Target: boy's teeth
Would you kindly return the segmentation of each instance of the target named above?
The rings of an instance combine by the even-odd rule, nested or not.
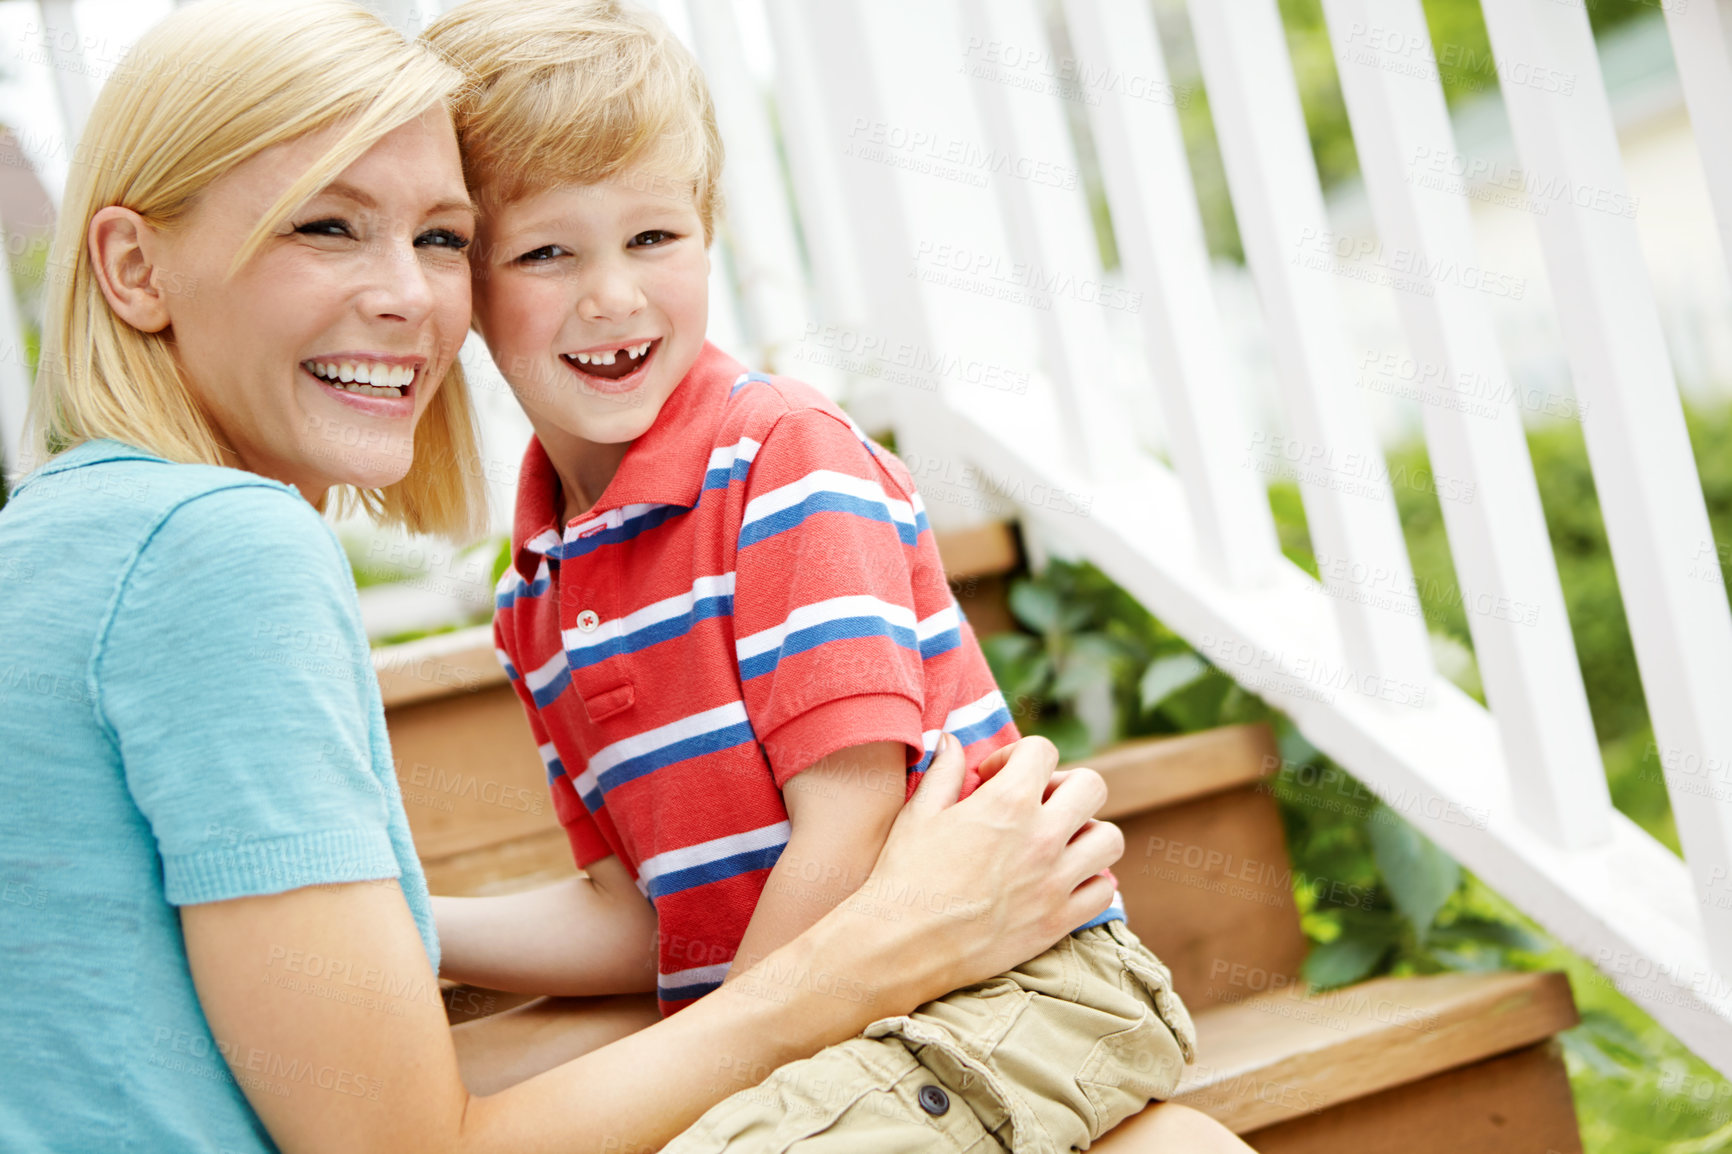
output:
[[[570,355],[578,364],[614,365],[619,356],[624,356],[631,360],[641,359],[653,343],[653,339],[638,345],[623,347],[619,349],[599,352],[581,352]]]

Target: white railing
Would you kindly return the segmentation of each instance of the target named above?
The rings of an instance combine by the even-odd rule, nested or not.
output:
[[[938,524],[1009,510],[1035,546],[1091,559],[1226,673],[1292,716],[1308,738],[1576,951],[1722,1072],[1732,1075],[1732,622],[1660,322],[1632,219],[1619,148],[1584,7],[1550,0],[1483,0],[1523,168],[1582,193],[1553,198],[1537,224],[1685,862],[1611,807],[1513,389],[1496,388],[1491,412],[1425,404],[1424,435],[1435,471],[1478,499],[1441,501],[1490,711],[1435,674],[1390,485],[1354,373],[1331,231],[1274,0],[1191,0],[1188,11],[1238,220],[1275,357],[1285,437],[1252,432],[1241,407],[1178,123],[1181,104],[1147,0],[667,0],[708,70],[731,155],[720,296],[753,358],[842,395],[867,426],[894,430]],[[1324,0],[1369,205],[1384,251],[1405,254],[1394,296],[1409,347],[1429,388],[1510,378],[1488,310],[1498,254],[1477,253],[1462,191],[1422,179],[1420,160],[1457,155],[1419,0]],[[1732,0],[1664,5],[1715,211],[1732,253]],[[1300,489],[1324,580],[1318,584],[1280,556],[1259,477],[1270,452],[1300,461]],[[1102,273],[1070,124],[1086,117],[1124,269]],[[1140,446],[1130,408],[1152,390],[1171,467]],[[15,393],[0,372],[0,433],[13,463]],[[741,37],[767,26],[770,75],[755,73]],[[425,23],[427,10],[398,2],[391,13],[406,28]],[[84,106],[75,84],[60,91],[69,124]],[[1511,82],[1510,76],[1569,76],[1569,85]],[[42,13],[66,20],[72,5],[42,0]]]
[[[1228,674],[1292,715],[1309,738],[1611,978],[1711,1063],[1732,1070],[1732,908],[1726,828],[1732,805],[1686,790],[1701,766],[1732,766],[1731,654],[1732,620],[1718,575],[1706,513],[1632,220],[1602,208],[1629,201],[1586,11],[1550,0],[1485,0],[1500,74],[1572,76],[1572,85],[1504,83],[1523,167],[1587,191],[1552,203],[1539,222],[1594,469],[1688,866],[1611,807],[1513,389],[1492,410],[1423,406],[1433,469],[1479,499],[1441,502],[1491,710],[1484,709],[1435,675],[1389,484],[1354,378],[1330,230],[1274,0],[1195,0],[1187,6],[1238,220],[1276,357],[1288,455],[1299,450],[1301,492],[1324,579],[1321,587],[1278,556],[1255,463],[1268,444],[1239,415],[1179,130],[1177,103],[1147,0],[1061,0],[1068,61],[1051,48],[1050,6],[1031,0],[769,0],[777,57],[795,64],[776,81],[813,273],[818,342],[929,365],[930,392],[859,362],[846,396],[893,427],[935,510],[969,502],[968,478],[988,474],[1038,543],[1092,559]],[[1326,0],[1325,8],[1366,189],[1384,252],[1401,252],[1418,279],[1395,292],[1409,347],[1438,390],[1463,380],[1508,381],[1484,291],[1498,272],[1476,253],[1465,197],[1416,178],[1419,159],[1457,153],[1419,0]],[[1732,120],[1727,4],[1666,6],[1716,205],[1732,229],[1732,174],[1720,145]],[[1099,276],[1082,188],[1052,175],[1075,170],[1065,101],[1085,112],[1138,325],[1148,380],[1111,380],[1100,294],[1078,289]],[[1121,460],[1128,420],[1113,411],[1128,385],[1157,391],[1172,469],[1143,452]],[[946,366],[978,352],[1028,392],[996,393],[964,383]]]

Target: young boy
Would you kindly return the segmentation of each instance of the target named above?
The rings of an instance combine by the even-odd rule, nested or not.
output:
[[[475,323],[536,430],[522,466],[510,567],[499,586],[496,643],[545,758],[557,812],[587,878],[539,896],[440,905],[447,975],[509,989],[572,995],[641,990],[642,943],[656,936],[656,991],[664,1014],[676,1012],[802,931],[865,880],[896,813],[946,731],[964,745],[970,772],[1017,733],[951,593],[909,473],[818,393],[793,381],[750,373],[706,341],[709,258],[722,153],[711,106],[698,66],[655,17],[614,0],[473,0],[437,23],[426,36],[476,79],[456,118],[470,186],[483,211],[474,260]],[[1026,966],[775,1074],[765,1085],[721,1104],[685,1140],[711,1148],[798,1123],[868,1148],[921,1148],[940,1131],[968,1147],[970,1126],[1019,1151],[1079,1148],[1151,1098],[1169,1095],[1192,1048],[1190,1024],[1162,966],[1131,936],[1115,908]],[[896,900],[946,901],[940,878],[929,895],[882,895],[890,917]]]

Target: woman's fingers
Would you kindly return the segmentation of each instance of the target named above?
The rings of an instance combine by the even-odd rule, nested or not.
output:
[[[1078,885],[1083,878],[1102,873],[1113,866],[1123,855],[1125,843],[1122,831],[1112,822],[1090,821],[1070,841],[1055,868],[1055,875],[1062,879],[1075,879]]]
[[[904,810],[923,814],[939,811],[953,804],[958,800],[965,775],[965,760],[960,743],[952,734],[944,733],[940,737],[934,756],[912,796],[904,806]]]
[[[1044,799],[1043,809],[1046,818],[1065,831],[1068,837],[1097,814],[1108,798],[1107,786],[1100,774],[1091,769],[1080,767],[1053,774]]]
[[[1047,786],[1057,767],[1059,758],[1056,746],[1045,737],[1029,736],[995,752],[983,762],[979,771],[983,780],[977,792],[989,796],[998,795],[1012,802],[1026,797],[1038,801],[1044,797]]]
[[[1096,873],[1072,891],[1064,907],[1064,915],[1061,921],[1063,927],[1070,928],[1083,925],[1107,910],[1111,904],[1115,889],[1113,881]]]

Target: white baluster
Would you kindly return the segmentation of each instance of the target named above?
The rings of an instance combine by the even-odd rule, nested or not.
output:
[[[1281,556],[1266,494],[1255,473],[1242,467],[1248,432],[1229,366],[1220,319],[1210,285],[1209,260],[1177,112],[1180,96],[1170,83],[1146,0],[1065,0],[1065,10],[1078,59],[1075,66],[1094,136],[1120,254],[1130,287],[1142,294],[1140,318],[1169,435],[1169,443],[1205,562],[1233,587],[1257,586],[1267,580]],[[1119,78],[1119,84],[1091,92],[1088,77]]]
[[[1524,168],[1538,181],[1584,192],[1550,200],[1537,222],[1583,416],[1587,447],[1681,842],[1697,888],[1711,956],[1723,972],[1732,974],[1732,802],[1691,793],[1687,766],[1732,766],[1732,620],[1660,320],[1643,259],[1593,37],[1585,11],[1546,0],[1501,0],[1484,11],[1497,60],[1522,64],[1536,76],[1573,77],[1571,92],[1547,92],[1540,85],[1506,83],[1503,94]]]
[[[793,220],[762,92],[747,68],[732,0],[687,0],[696,46],[713,98],[728,157],[724,172],[725,210],[718,230],[726,235],[752,341],[758,346],[768,367],[788,372],[781,364],[804,334],[807,321],[804,286]]]
[[[25,359],[24,331],[12,286],[8,247],[4,242],[6,234],[0,221],[0,338],[5,342],[0,351],[0,466],[4,471],[8,488],[29,469],[27,435],[30,384]]]
[[[1439,496],[1487,697],[1501,728],[1513,794],[1524,820],[1560,846],[1579,847],[1606,839],[1611,805],[1523,429],[1521,413],[1485,307],[1485,286],[1508,288],[1510,278],[1482,265],[1476,256],[1465,197],[1414,178],[1422,157],[1455,156],[1453,133],[1438,76],[1415,67],[1433,59],[1420,0],[1323,0],[1364,178],[1385,249],[1410,254],[1415,268],[1439,270],[1422,287],[1397,287],[1395,296],[1430,398],[1421,405]],[[1459,403],[1466,395],[1493,412],[1484,416]],[[1489,400],[1479,385],[1491,383]]]
[[[1430,698],[1432,667],[1423,620],[1409,612],[1415,597],[1411,569],[1378,444],[1348,388],[1352,373],[1331,259],[1333,245],[1275,0],[1192,0],[1189,9],[1233,200],[1251,269],[1256,277],[1274,349],[1289,421],[1299,444],[1301,492],[1325,587],[1332,594],[1345,652],[1364,685],[1403,685],[1404,696]],[[1373,574],[1374,587],[1354,579],[1356,574]]]
[[[75,16],[73,0],[40,0],[38,5],[43,25],[43,41],[47,47],[51,72],[61,110],[67,140],[76,141],[82,134],[93,100],[93,93],[84,69],[83,44]]]
[[[1036,389],[1008,396],[974,368],[1030,372],[1036,361],[1025,309],[952,282],[945,261],[964,258],[1010,268],[1002,223],[981,159],[988,149],[959,68],[962,36],[950,0],[841,0],[804,11],[826,136],[818,151],[836,165],[860,276],[864,326],[837,334],[852,347],[840,350],[865,366],[850,397],[870,398],[892,418],[899,448],[917,476],[933,525],[958,528],[999,514],[1001,504],[981,483],[951,434],[952,408],[1022,419],[1029,455],[1053,453],[1053,419]],[[905,30],[917,24],[924,35],[910,39]]]
[[[1719,237],[1728,269],[1732,273],[1732,0],[1669,0],[1661,5],[1667,22],[1674,56],[1719,228]]]
[[[991,148],[1008,162],[990,178],[1007,228],[1010,258],[1026,268],[1035,299],[1028,311],[1039,340],[1043,366],[1055,386],[1062,435],[1072,466],[1085,476],[1103,479],[1124,473],[1134,449],[1124,414],[1112,414],[1103,392],[1111,366],[1109,335],[1101,309],[1129,300],[1122,292],[1106,286],[1082,186],[1081,170],[1058,97],[1026,82],[1048,80],[1040,71],[1025,74],[993,58],[985,46],[1002,45],[1018,60],[1038,61],[1050,56],[1049,39],[1033,0],[962,0],[963,31],[969,45],[983,46],[973,59],[965,57],[971,88]]]
[[[824,323],[839,329],[857,330],[864,322],[861,275],[856,251],[862,238],[851,225],[839,169],[839,146],[824,121],[824,93],[807,26],[808,6],[800,0],[766,0],[766,12],[776,53],[776,83],[778,116],[798,208],[799,221]],[[814,331],[802,343],[802,355],[813,358],[826,350],[820,334]]]

